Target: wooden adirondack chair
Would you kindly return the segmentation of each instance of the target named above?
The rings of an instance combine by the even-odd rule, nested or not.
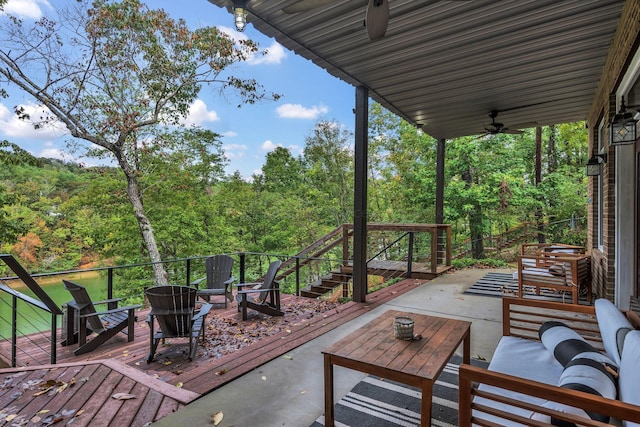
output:
[[[224,306],[227,307],[227,300],[233,303],[233,295],[231,286],[235,280],[232,274],[232,270],[234,259],[227,255],[217,255],[207,258],[205,262],[206,272],[206,277],[195,280],[190,284],[198,289],[197,296],[210,303],[211,296],[224,296]],[[199,289],[199,284],[206,279],[206,288]]]
[[[275,280],[277,272],[282,263],[279,259],[270,264],[262,282],[246,283],[235,285],[239,289],[236,295],[236,299],[238,303],[238,311],[242,311],[242,319],[247,321],[247,312],[248,308],[273,316],[283,316],[284,314],[280,306],[280,296],[279,283]]]
[[[193,360],[196,354],[198,337],[204,338],[205,322],[207,315],[212,308],[212,304],[204,304],[196,311],[196,289],[191,287],[170,285],[151,287],[144,292],[151,306],[151,310],[147,319],[150,331],[150,351],[147,361],[152,362],[160,340],[164,343],[166,338],[189,338],[189,360]],[[155,323],[159,325],[159,330],[155,332]]]
[[[84,287],[76,283],[67,280],[63,280],[64,287],[69,291],[74,300],[67,303],[67,322],[66,329],[67,333],[66,340],[63,344],[69,345],[78,341],[79,347],[74,351],[75,355],[83,354],[94,350],[119,332],[126,333],[129,342],[134,340],[134,334],[135,310],[141,305],[134,305],[117,308],[117,304],[121,298],[93,302]],[[108,309],[100,312],[96,311],[95,305],[108,304]],[[87,342],[87,336],[93,333],[97,334],[94,338]],[[77,318],[78,324],[76,334],[74,324]]]

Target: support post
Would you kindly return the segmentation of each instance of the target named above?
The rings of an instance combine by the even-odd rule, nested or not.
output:
[[[435,223],[439,225],[444,223],[444,208],[445,164],[445,138],[440,138],[437,143],[436,183],[435,206]],[[437,256],[433,259],[438,264],[443,263],[442,256],[443,250],[443,246],[441,242],[443,231],[438,227],[436,237],[438,241],[437,252]]]
[[[353,302],[365,302],[367,290],[367,248],[366,244],[367,238],[367,169],[368,147],[368,89],[364,86],[356,86],[355,107],[355,160],[354,183],[354,221],[353,244]]]

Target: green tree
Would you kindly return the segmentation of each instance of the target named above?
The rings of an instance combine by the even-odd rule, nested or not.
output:
[[[115,160],[122,171],[127,184],[126,193],[137,222],[145,251],[154,265],[154,282],[160,285],[168,282],[153,228],[145,209],[140,181],[142,151],[152,144],[162,147],[163,140],[157,136],[166,133],[166,127],[176,125],[186,114],[204,84],[219,84],[222,90],[235,90],[242,102],[252,103],[269,97],[254,79],[243,80],[225,73],[229,66],[242,61],[259,50],[252,41],[235,42],[214,27],[200,28],[194,31],[188,29],[185,22],[172,20],[163,10],[151,10],[138,0],[96,0],[90,5],[86,2],[77,2],[75,9],[60,12],[60,24],[46,17],[29,26],[12,16],[1,16],[3,29],[0,41],[0,83],[12,84],[31,96],[45,108],[42,115],[31,117],[22,108],[15,111],[23,120],[30,120],[36,128],[61,122],[73,138],[90,143],[89,156],[106,157]]]

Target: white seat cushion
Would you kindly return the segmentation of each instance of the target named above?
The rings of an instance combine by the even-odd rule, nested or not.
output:
[[[603,298],[595,300],[595,307],[596,315],[605,350],[609,356],[619,365],[621,360],[620,351],[618,344],[618,334],[620,330],[622,332],[634,328],[624,314],[610,301]]]

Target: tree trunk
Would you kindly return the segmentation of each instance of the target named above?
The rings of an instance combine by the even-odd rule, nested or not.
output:
[[[154,285],[168,285],[168,279],[157,245],[153,229],[150,222],[145,213],[141,195],[137,181],[134,174],[130,170],[126,164],[122,168],[127,179],[127,195],[133,208],[134,215],[138,223],[145,248],[148,252],[149,258],[152,263],[154,278]]]
[[[478,202],[473,202],[474,209],[468,213],[471,242],[471,246],[472,258],[476,259],[480,259],[484,258],[483,229],[482,220],[483,222],[482,208]],[[462,174],[467,189],[473,185],[473,177],[472,172],[468,167]]]

